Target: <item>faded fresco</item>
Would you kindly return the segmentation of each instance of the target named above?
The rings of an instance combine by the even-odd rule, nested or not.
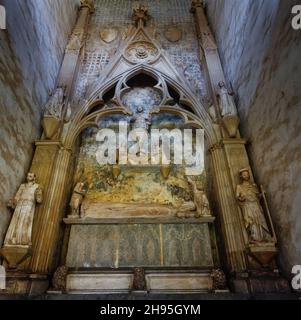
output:
[[[96,136],[99,129],[95,128],[89,128],[82,135],[82,140],[74,184],[80,181],[85,183],[87,191],[82,207],[81,216],[100,217],[116,217],[123,216],[132,217],[144,215],[157,216],[167,216],[175,214],[175,208],[179,207],[186,201],[192,200],[191,190],[185,174],[185,168],[180,165],[172,165],[167,168],[169,174],[164,174],[160,165],[101,165],[97,162],[96,154],[101,142],[96,142]],[[161,92],[155,88],[149,87],[134,87],[126,90],[122,95],[122,103],[133,112],[131,116],[123,116],[113,115],[103,119],[99,123],[99,128],[109,128],[117,131],[119,121],[126,121],[129,129],[142,128],[147,130],[156,129],[163,129],[184,128],[184,123],[180,117],[169,114],[152,114],[152,110],[160,105],[162,99]],[[205,174],[195,178],[206,185]],[[171,159],[173,156],[173,147],[171,147]]]

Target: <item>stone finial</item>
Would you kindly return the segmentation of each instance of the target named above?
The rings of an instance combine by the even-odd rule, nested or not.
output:
[[[142,3],[136,3],[133,9],[133,13],[132,18],[133,21],[136,26],[139,26],[139,24],[145,25],[148,19],[149,21],[148,7],[145,5],[140,4]]]
[[[203,8],[204,4],[204,1],[202,0],[193,0],[191,4],[191,13],[195,13],[197,7],[199,7]]]
[[[81,0],[80,8],[88,7],[89,8],[91,13],[94,13],[95,12],[94,1],[95,0]]]

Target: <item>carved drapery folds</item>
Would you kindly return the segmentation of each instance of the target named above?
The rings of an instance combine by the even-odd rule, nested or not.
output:
[[[228,91],[223,81],[221,81],[218,85],[219,89],[218,90],[218,98],[221,116],[222,118],[223,124],[229,136],[229,137],[234,138],[236,137],[238,128],[240,121],[239,117],[238,116],[236,106],[233,97]]]
[[[36,175],[30,171],[27,176],[27,183],[21,185],[15,197],[9,201],[8,206],[14,210],[13,216],[6,234],[3,247],[0,252],[0,254],[7,261],[9,268],[15,268],[22,262],[31,255],[32,239],[32,233],[33,221],[35,213],[36,205],[42,203],[43,199],[41,186],[36,183]]]
[[[239,171],[239,175],[242,182],[236,186],[236,197],[242,212],[244,223],[247,233],[248,249],[248,253],[256,259],[261,265],[266,266],[274,257],[277,251],[275,246],[276,242],[276,238],[265,194],[263,190],[259,191],[257,185],[251,182],[250,172],[248,168],[244,168]],[[265,210],[263,208],[260,201],[262,197]]]

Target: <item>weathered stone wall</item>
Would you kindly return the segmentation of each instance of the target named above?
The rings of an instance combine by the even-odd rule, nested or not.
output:
[[[7,31],[0,30],[0,244],[1,244],[10,219],[10,215],[6,207],[7,200],[14,195],[19,185],[24,179],[32,158],[34,143],[41,133],[40,122],[43,106],[47,100],[49,94],[55,86],[67,41],[76,19],[79,0],[25,0],[0,0],[0,4],[5,6],[7,17]]]
[[[301,217],[300,213],[301,203],[301,172],[300,168],[301,156],[301,126],[300,121],[301,99],[301,69],[300,57],[301,47],[301,31],[294,31],[291,27],[291,8],[298,1],[278,0],[206,0],[209,20],[216,37],[228,84],[232,84],[233,89],[237,96],[237,101],[241,122],[241,130],[244,137],[250,140],[249,152],[258,183],[262,183],[266,187],[271,211],[278,235],[281,250],[279,259],[283,270],[289,275],[293,264],[301,264]]]

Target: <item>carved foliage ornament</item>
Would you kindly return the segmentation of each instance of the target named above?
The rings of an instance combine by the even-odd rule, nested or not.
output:
[[[126,53],[126,57],[132,62],[137,63],[146,61],[147,62],[151,62],[155,60],[158,57],[159,53],[158,49],[151,43],[146,41],[139,41],[133,43],[127,48]]]
[[[94,4],[94,0],[81,0],[81,3],[80,7],[82,8],[87,7],[89,8],[91,13],[93,13],[95,10]]]
[[[66,288],[66,283],[68,271],[68,267],[64,265],[59,267],[58,268],[54,274],[53,276],[52,283],[53,289],[55,290],[64,292]]]
[[[139,25],[140,22],[144,25],[149,18],[150,18],[148,14],[148,7],[144,5],[140,4],[136,4],[133,10],[132,20],[133,22],[136,26]]]

